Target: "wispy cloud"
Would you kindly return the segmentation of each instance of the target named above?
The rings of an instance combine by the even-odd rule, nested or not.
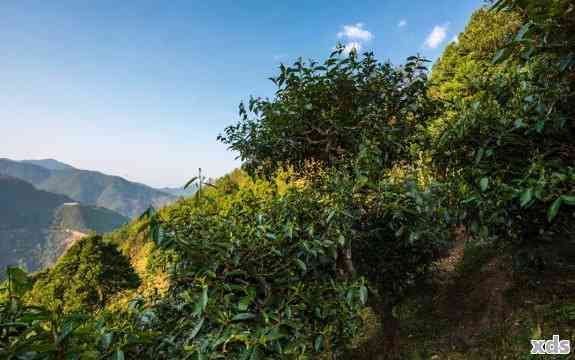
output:
[[[342,31],[337,33],[337,37],[344,40],[344,50],[347,54],[353,50],[359,53],[361,50],[365,42],[367,42],[374,38],[374,34],[365,29],[363,23],[357,23],[350,25],[344,25]]]
[[[358,23],[353,25],[344,25],[342,31],[338,32],[337,36],[340,38],[346,39],[350,41],[367,41],[371,40],[374,36],[370,31],[364,29],[364,23]]]
[[[407,21],[406,19],[402,19],[398,22],[397,26],[400,28],[405,27],[407,25]]]
[[[447,35],[447,31],[450,23],[446,23],[442,25],[435,25],[431,32],[428,35],[424,43],[424,46],[433,49],[437,48],[445,39]]]

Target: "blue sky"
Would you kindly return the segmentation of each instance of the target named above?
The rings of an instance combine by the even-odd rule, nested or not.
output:
[[[93,169],[156,186],[180,186],[201,167],[211,176],[220,176],[238,166],[236,155],[217,142],[216,137],[228,125],[238,120],[237,105],[251,95],[266,96],[273,94],[273,85],[267,78],[274,75],[280,62],[291,62],[298,57],[324,59],[338,41],[363,50],[373,50],[379,59],[399,64],[408,56],[419,53],[434,60],[464,27],[471,13],[484,3],[479,0],[344,1],[328,0],[306,1],[202,1],[186,0],[156,1],[49,1],[5,0],[0,3],[0,129],[2,133],[0,156],[15,159],[55,158],[81,168]]]

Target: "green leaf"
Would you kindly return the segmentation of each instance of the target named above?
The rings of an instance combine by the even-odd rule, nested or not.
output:
[[[125,359],[124,352],[122,350],[118,349],[113,353],[113,354],[111,358],[113,360],[123,360]]]
[[[359,295],[361,303],[364,305],[367,303],[368,291],[367,287],[365,286],[361,286],[359,290]]]
[[[282,338],[285,337],[280,331],[278,326],[276,326],[272,328],[265,334],[265,339],[268,341],[274,341]]]
[[[346,303],[351,306],[353,299],[353,292],[351,288],[346,294]]]
[[[489,183],[489,178],[485,177],[482,177],[480,181],[480,187],[481,191],[486,191],[488,189]]]
[[[569,205],[575,205],[575,195],[562,195],[561,197],[563,202]]]
[[[305,272],[307,271],[307,267],[305,263],[301,260],[299,259],[295,259],[296,263],[301,270]]]
[[[101,344],[103,349],[106,350],[109,348],[112,343],[113,337],[113,333],[105,333],[101,338]]]
[[[563,57],[562,58],[560,62],[560,71],[564,71],[570,66],[574,59],[574,54],[572,53],[569,54]]]
[[[195,326],[190,334],[188,338],[188,341],[193,339],[198,334],[202,327],[204,322],[204,318],[201,318],[200,320]]]
[[[521,41],[526,33],[529,31],[531,24],[529,23],[525,23],[520,29],[517,33],[515,37],[514,41]]]
[[[331,210],[329,214],[328,215],[326,222],[329,223],[330,223],[333,217],[334,215],[335,217],[336,211],[337,210]]]
[[[520,203],[521,207],[525,207],[526,205],[530,203],[533,197],[533,189],[531,188],[529,188],[521,194],[520,201]]]
[[[345,240],[346,240],[344,235],[343,234],[339,234],[338,239],[337,241],[340,246],[344,246],[345,244]]]
[[[539,133],[541,133],[543,130],[545,125],[545,121],[543,120],[539,120],[535,125],[535,130]]]
[[[199,299],[195,302],[193,314],[197,316],[199,316],[203,314],[207,306],[208,300],[208,288],[204,287],[201,294]]]
[[[484,155],[485,151],[485,149],[484,148],[480,148],[477,152],[475,158],[475,164],[477,165],[482,159]]]
[[[240,311],[244,311],[248,309],[249,307],[249,306],[253,300],[252,296],[244,296],[246,297],[242,298],[238,304],[238,308]]]
[[[314,348],[316,352],[320,352],[322,350],[323,344],[323,335],[318,335],[315,339],[314,344]]]
[[[198,176],[196,176],[192,178],[187,182],[186,183],[183,188],[186,189],[197,180],[198,180]]]
[[[256,318],[256,315],[252,313],[238,313],[240,314],[236,314],[232,319],[232,321],[241,321],[248,320]]]
[[[56,341],[58,344],[65,340],[71,333],[73,333],[80,324],[78,320],[74,318],[70,318],[72,319],[66,319],[63,326],[61,331]]]
[[[498,50],[493,60],[492,61],[493,64],[497,64],[502,62],[508,58],[511,54],[511,52],[509,48],[505,47]]]
[[[491,7],[492,11],[497,11],[495,12],[502,10],[507,5],[507,1],[505,0],[499,0]]]
[[[548,211],[548,221],[551,222],[555,218],[562,203],[563,199],[562,197],[558,197],[549,208]]]
[[[202,291],[201,302],[202,311],[203,309],[204,311],[206,307],[208,302],[208,287],[204,287]]]

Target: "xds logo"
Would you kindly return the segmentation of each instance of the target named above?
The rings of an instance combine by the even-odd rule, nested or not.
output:
[[[571,352],[570,341],[568,340],[560,340],[559,335],[553,335],[553,340],[531,340],[532,349],[531,350],[531,354],[568,354]]]

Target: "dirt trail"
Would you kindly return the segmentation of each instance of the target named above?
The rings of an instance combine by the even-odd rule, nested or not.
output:
[[[485,331],[501,325],[510,311],[509,306],[505,300],[504,294],[512,286],[511,271],[507,268],[509,261],[497,255],[482,264],[478,264],[477,268],[469,269],[462,273],[457,270],[462,261],[465,254],[465,243],[469,240],[463,229],[458,229],[457,240],[449,255],[441,260],[438,264],[438,272],[436,276],[437,292],[435,300],[435,315],[439,318],[446,319],[452,324],[450,337],[455,345],[471,346],[475,338]]]

